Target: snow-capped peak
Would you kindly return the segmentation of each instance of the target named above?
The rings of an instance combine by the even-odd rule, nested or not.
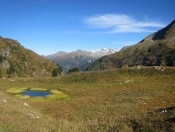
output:
[[[119,49],[115,49],[105,48],[101,48],[103,49],[98,49],[98,50],[93,53],[95,53],[99,52],[104,53],[110,53],[108,54],[114,53],[119,51]]]

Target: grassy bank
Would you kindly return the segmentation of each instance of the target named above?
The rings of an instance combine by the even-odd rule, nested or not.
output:
[[[26,130],[30,130],[31,123],[34,126],[41,126],[45,124],[49,126],[46,131],[98,131],[141,131],[145,130],[150,131],[168,131],[175,130],[174,124],[175,110],[173,109],[168,110],[168,108],[175,106],[175,68],[167,68],[164,70],[152,68],[145,68],[143,69],[123,69],[107,71],[102,71],[79,73],[63,76],[56,78],[25,78],[21,79],[17,78],[9,79],[0,79],[0,89],[1,95],[5,95],[1,100],[1,103],[5,103],[2,100],[6,98],[12,101],[16,100],[16,104],[26,103],[24,101],[15,99],[13,95],[8,95],[5,91],[10,88],[15,87],[21,87],[30,88],[34,87],[60,91],[70,96],[70,100],[56,101],[58,100],[43,102],[32,100],[28,100],[27,103],[30,104],[30,108],[40,113],[44,118],[36,119],[39,122],[32,123],[32,119],[26,119],[23,113],[20,118],[14,114],[13,105],[10,108],[6,105],[1,105],[4,114],[6,109],[12,109],[2,117],[5,118],[9,116],[10,113],[14,119],[18,121],[14,123],[8,117],[8,121],[4,121],[0,115],[2,129],[5,130],[11,129],[18,130],[22,130],[18,126],[21,122],[21,118],[25,118],[26,122],[28,122],[25,126]],[[16,107],[14,104],[15,111],[19,113],[21,112]],[[22,106],[21,110],[29,109]],[[53,125],[49,125],[50,122]]]

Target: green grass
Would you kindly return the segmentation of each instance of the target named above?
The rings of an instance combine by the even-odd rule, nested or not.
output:
[[[57,90],[51,90],[50,92],[53,94],[46,96],[46,99],[51,100],[65,100],[70,99],[70,97],[62,92],[61,92]]]
[[[28,90],[35,91],[48,91],[48,89],[44,88],[31,88]]]
[[[16,87],[8,89],[5,91],[8,93],[14,94],[18,94],[22,93],[28,89],[29,88],[21,88]]]
[[[24,130],[37,130],[33,128],[42,126],[43,130],[52,131],[158,131],[175,131],[174,127],[175,123],[169,121],[173,120],[175,116],[175,110],[172,110],[166,113],[157,112],[155,111],[161,108],[165,108],[175,106],[175,68],[166,68],[164,72],[151,68],[146,68],[142,69],[123,69],[107,71],[102,71],[79,73],[56,78],[22,78],[24,79],[14,78],[13,82],[8,79],[0,79],[0,91],[1,99],[5,99],[9,101],[7,104],[0,100],[0,113],[8,112],[4,114],[0,114],[0,125],[2,130],[11,130],[13,129],[18,131],[22,130],[21,120],[26,119],[23,123]],[[39,97],[31,100],[18,100],[4,91],[12,87],[24,87],[45,88],[52,92],[54,96],[49,96],[48,101],[43,99],[43,97]],[[25,108],[23,104],[26,101],[30,106],[30,111],[39,113],[42,118],[32,123],[32,119],[26,117],[28,108]],[[43,120],[45,123],[44,127],[41,125]],[[61,95],[59,99],[56,94]],[[61,97],[67,100],[60,100]],[[25,113],[19,116],[18,113]],[[11,102],[15,100],[15,104]],[[21,127],[16,127],[20,125]]]
[[[51,93],[56,94],[62,94],[64,93],[57,90],[50,90]]]
[[[51,100],[66,100],[70,98],[69,96],[61,92],[57,93],[59,92],[46,96],[46,99]]]
[[[30,98],[30,96],[26,95],[21,95],[18,94],[14,96],[19,99],[22,99],[26,100]]]

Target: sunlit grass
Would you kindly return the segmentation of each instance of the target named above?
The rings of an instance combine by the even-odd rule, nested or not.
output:
[[[57,90],[50,90],[51,93],[56,94],[62,94],[64,93]]]
[[[19,94],[15,95],[16,98],[24,100],[27,100],[31,97],[28,95],[22,95]]]
[[[51,100],[66,100],[70,98],[69,96],[61,92],[57,93],[59,92],[46,96],[46,99]]]
[[[7,89],[6,92],[8,93],[15,94],[19,94],[24,92],[29,88],[24,88],[12,87],[14,88]]]

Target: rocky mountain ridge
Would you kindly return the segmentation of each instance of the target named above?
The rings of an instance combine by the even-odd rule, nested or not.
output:
[[[145,66],[175,66],[175,20],[168,25],[162,29],[148,36],[138,43],[134,45],[125,47],[120,50],[119,52],[112,54],[108,56],[105,56],[97,60],[86,69],[87,70],[97,70],[112,69],[126,67],[131,67],[140,65]]]
[[[0,76],[3,77],[26,77],[39,76],[43,77],[47,76],[51,76],[52,74],[53,69],[57,68],[57,66],[53,63],[42,57],[30,50],[23,47],[20,43],[15,40],[10,39],[6,38],[0,37]]]
[[[98,50],[94,51],[90,51],[78,50],[72,52],[68,52],[60,51],[54,54],[47,56],[45,57],[48,59],[54,62],[54,63],[58,63],[63,69],[65,73],[66,72],[70,69],[76,67],[77,67],[81,70],[85,70],[90,64],[99,58],[106,55],[109,55],[118,51],[117,49],[112,49],[105,48]]]

